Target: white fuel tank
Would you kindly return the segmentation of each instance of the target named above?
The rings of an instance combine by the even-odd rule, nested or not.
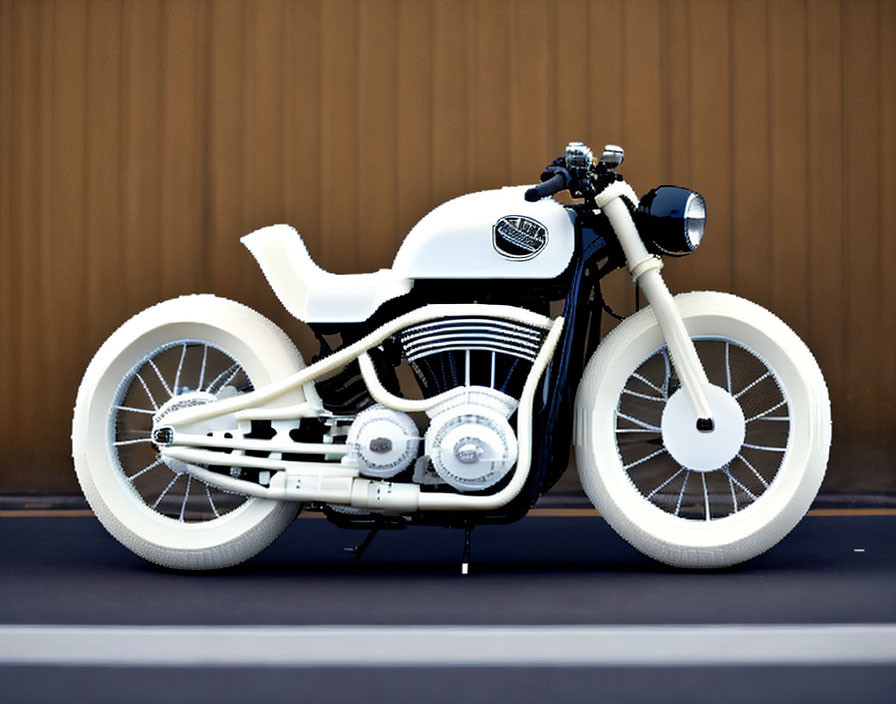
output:
[[[437,207],[421,219],[410,231],[396,255],[392,268],[393,272],[409,279],[458,279],[465,278],[494,279],[551,279],[561,274],[569,263],[574,251],[574,213],[549,197],[533,203],[525,200],[524,195],[529,186],[517,186],[462,195]]]

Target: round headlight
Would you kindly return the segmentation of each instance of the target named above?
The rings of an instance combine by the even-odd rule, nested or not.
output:
[[[652,190],[641,199],[635,218],[642,239],[649,250],[657,254],[677,256],[683,256],[696,250],[702,239],[705,226],[706,213],[705,202],[701,195],[691,190],[675,186],[661,186]]]
[[[699,245],[702,239],[705,227],[706,215],[705,201],[701,195],[695,192],[691,192],[686,203],[684,211],[685,227],[685,235],[688,241],[690,251],[694,251]]]

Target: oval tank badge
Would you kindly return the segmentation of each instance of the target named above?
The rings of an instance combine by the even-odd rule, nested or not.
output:
[[[506,258],[516,260],[523,260],[533,258],[545,248],[548,238],[547,228],[539,222],[529,217],[513,215],[501,217],[493,227],[493,245],[496,251]]]

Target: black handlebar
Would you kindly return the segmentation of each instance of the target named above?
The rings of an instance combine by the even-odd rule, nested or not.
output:
[[[527,190],[525,194],[525,199],[531,203],[545,197],[552,196],[568,187],[568,180],[564,173],[556,173],[553,177]]]

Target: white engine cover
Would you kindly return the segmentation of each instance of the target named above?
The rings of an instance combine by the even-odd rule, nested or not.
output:
[[[392,410],[378,404],[361,412],[350,427],[347,442],[350,449],[343,462],[356,465],[364,475],[380,478],[391,478],[407,468],[417,459],[420,438],[416,424],[408,414]]]
[[[529,186],[517,186],[462,195],[437,207],[421,219],[407,235],[394,260],[392,271],[395,275],[409,279],[499,279],[503,278],[550,279],[560,275],[568,265],[574,252],[574,214],[553,199],[547,198],[533,203],[526,201],[524,195]]]
[[[483,387],[466,387],[464,392],[428,412],[433,419],[425,436],[425,452],[432,462],[433,468],[442,480],[459,491],[482,490],[492,486],[503,478],[516,462],[518,455],[518,445],[516,436],[507,419],[516,410],[516,400],[502,393]]]

